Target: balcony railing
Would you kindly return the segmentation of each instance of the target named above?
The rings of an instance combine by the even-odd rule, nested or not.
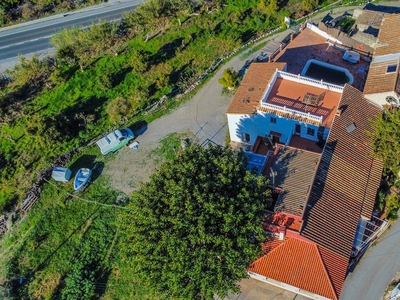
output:
[[[267,109],[268,109],[286,114],[290,114],[298,118],[304,118],[310,120],[319,124],[322,124],[323,117],[321,116],[317,116],[309,113],[303,112],[302,112],[288,108],[285,106],[280,106],[260,101],[261,106]]]
[[[322,80],[317,80],[301,76],[302,75],[296,75],[286,72],[282,71],[278,71],[278,76],[279,78],[288,79],[292,81],[309,85],[328,90],[341,93],[343,92],[344,87],[342,86],[326,82]]]

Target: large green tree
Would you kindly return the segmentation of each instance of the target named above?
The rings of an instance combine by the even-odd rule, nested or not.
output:
[[[214,294],[224,296],[229,290],[238,291],[237,282],[246,276],[246,266],[260,255],[260,242],[265,239],[261,224],[265,208],[271,203],[264,178],[246,170],[247,159],[244,153],[217,146],[210,146],[206,149],[197,145],[192,145],[179,154],[171,161],[164,164],[151,178],[150,182],[142,185],[140,189],[132,194],[131,201],[128,206],[129,210],[122,214],[120,222],[124,235],[121,239],[121,251],[122,259],[130,264],[141,283],[146,287],[150,287],[167,299],[212,299]]]

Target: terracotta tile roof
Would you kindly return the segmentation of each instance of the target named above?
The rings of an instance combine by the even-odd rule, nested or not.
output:
[[[386,73],[387,67],[389,65],[398,65],[398,60],[392,61],[387,61],[379,63],[371,63],[364,89],[364,94],[370,94],[387,92],[394,91],[398,91],[398,87],[399,70],[393,73]]]
[[[231,114],[253,114],[267,87],[270,80],[276,69],[281,70],[285,67],[286,63],[252,63],[249,68],[229,106],[226,113]]]
[[[319,161],[321,155],[317,153],[302,150],[283,146],[278,146],[278,150],[275,152],[273,165],[271,167],[275,173],[274,179],[270,178],[270,169],[266,173],[270,179],[270,184],[274,184],[274,188],[279,188],[281,192],[280,192],[273,211],[280,212],[285,212],[297,216],[302,216],[306,204],[313,180]]]
[[[348,260],[352,249],[352,245],[360,215],[369,218],[372,213],[376,192],[380,182],[382,167],[382,162],[371,157],[371,148],[368,144],[371,138],[366,135],[366,131],[371,131],[370,120],[382,112],[381,110],[366,100],[360,91],[346,84],[339,107],[344,109],[341,115],[335,119],[325,146],[303,218],[302,235]]]
[[[270,251],[265,251],[264,255],[250,265],[248,271],[262,275],[285,283],[316,294],[332,299],[338,299],[329,275],[327,271],[318,246],[314,243],[292,237],[287,237],[283,243],[273,245],[276,247],[271,247],[273,241],[267,241]],[[276,240],[274,237],[270,240]]]
[[[384,55],[389,54],[396,53],[400,53],[400,14],[393,14],[384,17],[381,24],[380,30],[378,36],[378,44],[374,53],[374,56]]]
[[[333,285],[337,295],[340,296],[343,285],[347,272],[349,260],[323,247],[318,246],[318,248],[326,269]]]

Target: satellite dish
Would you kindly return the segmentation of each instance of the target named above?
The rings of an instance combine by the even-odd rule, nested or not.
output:
[[[386,98],[386,102],[390,104],[393,103],[398,104],[397,101],[397,99],[395,97],[391,96],[387,96]]]

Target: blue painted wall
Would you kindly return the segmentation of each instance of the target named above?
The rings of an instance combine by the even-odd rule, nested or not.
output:
[[[284,118],[273,114],[259,112],[253,115],[228,115],[228,120],[231,139],[233,141],[242,142],[246,142],[249,144],[254,144],[257,136],[264,136],[271,131],[275,131],[282,134],[280,141],[288,145],[290,142],[291,137],[295,131],[295,125],[298,124],[301,126],[300,136],[315,141],[317,141],[318,126],[313,125],[288,118]],[[310,135],[308,129],[314,129],[314,135]],[[271,123],[271,118],[276,118],[276,124]],[[329,131],[327,128],[324,132],[324,137],[326,137]],[[248,142],[245,140],[247,132],[250,138]]]

